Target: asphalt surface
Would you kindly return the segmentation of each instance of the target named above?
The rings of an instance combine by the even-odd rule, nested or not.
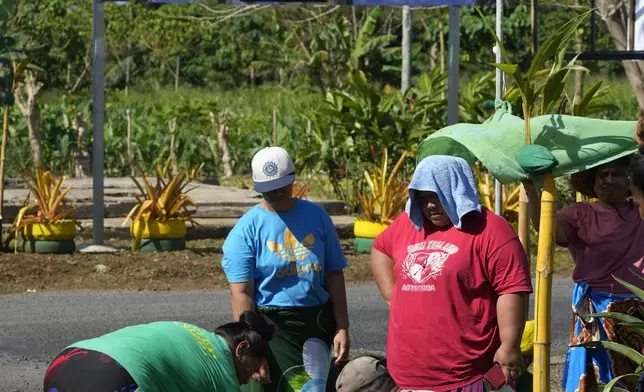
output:
[[[128,325],[161,320],[180,320],[211,329],[230,320],[229,293],[225,292],[74,292],[70,293],[33,293],[0,297],[0,392],[42,392],[42,378],[48,364],[65,346],[80,340],[100,335]],[[374,284],[348,287],[352,348],[360,350],[383,351],[385,347],[388,311]],[[568,279],[555,279],[553,286],[552,356],[558,356],[565,352],[570,322],[570,299],[573,283]]]

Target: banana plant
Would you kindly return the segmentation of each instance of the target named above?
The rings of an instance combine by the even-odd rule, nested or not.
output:
[[[599,81],[593,85],[585,92],[581,98],[577,102],[577,96],[573,96],[572,100],[566,93],[565,101],[569,106],[568,111],[570,115],[577,116],[585,116],[583,117],[596,116],[605,113],[617,110],[617,106],[609,102],[604,101],[601,98],[606,96],[611,86],[602,87],[603,82]]]
[[[483,23],[493,37],[503,56],[504,63],[494,63],[493,65],[508,75],[512,76],[517,86],[515,92],[521,96],[525,128],[526,144],[531,144],[530,129],[530,119],[533,114],[541,115],[548,114],[556,108],[564,95],[565,83],[571,72],[580,70],[588,73],[586,68],[575,64],[578,55],[566,64],[564,57],[567,43],[575,34],[580,25],[586,21],[591,14],[592,10],[583,13],[575,17],[551,34],[532,59],[529,69],[525,72],[521,70],[518,64],[513,63],[511,57],[478,7],[477,10]],[[547,62],[553,60],[551,68],[545,68]],[[508,95],[513,93],[509,90]]]

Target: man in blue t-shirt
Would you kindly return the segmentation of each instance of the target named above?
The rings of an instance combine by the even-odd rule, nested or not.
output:
[[[280,384],[287,383],[295,391],[326,383],[332,356],[337,365],[348,358],[349,347],[347,302],[343,270],[347,265],[332,219],[323,208],[313,203],[292,197],[296,169],[284,148],[270,147],[259,151],[253,158],[252,169],[255,190],[264,198],[239,220],[224,242],[222,265],[231,287],[233,318],[255,307],[276,326],[275,338],[271,341],[270,382],[263,380],[263,391],[276,391]],[[259,384],[251,384],[251,390],[259,390]]]

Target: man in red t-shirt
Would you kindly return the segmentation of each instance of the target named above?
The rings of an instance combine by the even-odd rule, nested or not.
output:
[[[507,379],[516,378],[524,369],[520,345],[527,314],[527,296],[532,290],[528,260],[516,235],[505,220],[480,206],[472,171],[463,159],[443,156],[432,156],[423,160],[417,167],[409,187],[410,197],[406,209],[374,242],[371,259],[374,276],[382,295],[390,306],[387,354],[389,370],[397,385],[404,389],[444,392],[463,388],[463,392],[482,391],[484,375],[498,362]]]

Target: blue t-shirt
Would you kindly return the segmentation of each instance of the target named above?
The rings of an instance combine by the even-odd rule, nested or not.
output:
[[[320,305],[327,302],[329,295],[325,288],[324,274],[328,271],[336,271],[344,269],[347,265],[336,230],[330,217],[323,208],[313,203],[298,199],[295,208],[286,213],[271,212],[258,205],[254,207],[239,220],[228,236],[223,246],[222,266],[230,283],[240,283],[254,279],[256,304],[260,306],[291,307],[308,307]]]

